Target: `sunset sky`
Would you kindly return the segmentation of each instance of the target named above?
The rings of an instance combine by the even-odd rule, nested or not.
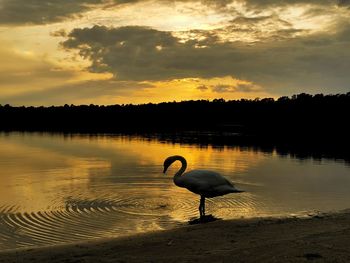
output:
[[[344,93],[350,91],[350,0],[261,0],[204,0],[200,1],[184,0],[146,0],[0,0],[0,104],[23,105],[102,104],[143,103],[179,100],[223,98],[228,99],[275,97],[300,93]]]

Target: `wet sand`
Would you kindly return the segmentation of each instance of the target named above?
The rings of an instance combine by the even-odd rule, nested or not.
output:
[[[166,231],[162,231],[115,239],[106,239],[66,245],[5,251],[0,253],[0,262],[64,262],[68,263],[89,262],[306,262],[310,261],[317,262],[350,262],[350,210],[338,213],[316,215],[305,218],[287,218],[243,219],[226,221],[221,220],[204,224],[183,226],[184,227]]]

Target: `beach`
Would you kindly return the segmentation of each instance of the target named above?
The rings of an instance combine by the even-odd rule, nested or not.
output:
[[[316,214],[301,218],[264,218],[227,220],[220,220],[204,224],[188,225],[179,228],[113,239],[101,239],[80,243],[34,248],[28,248],[0,252],[0,262],[8,263],[13,262],[64,262],[68,263],[89,262],[306,262],[310,261],[319,262],[350,262],[350,211],[341,211],[343,212],[324,214]]]

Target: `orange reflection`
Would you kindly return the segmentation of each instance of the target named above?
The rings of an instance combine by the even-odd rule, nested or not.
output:
[[[117,169],[123,169],[128,173],[132,174],[137,167],[151,167],[142,174],[146,179],[152,177],[158,177],[167,183],[169,193],[175,190],[187,195],[186,190],[173,188],[171,175],[175,173],[181,164],[177,163],[170,168],[166,178],[162,173],[162,163],[166,157],[177,154],[185,156],[188,162],[188,169],[210,169],[217,170],[231,177],[238,173],[259,162],[264,157],[251,152],[243,152],[236,148],[225,147],[217,149],[210,146],[201,148],[185,145],[164,143],[137,138],[115,137],[98,137],[94,139],[87,137],[74,137],[70,139],[59,136],[17,135],[8,137],[0,136],[1,180],[0,193],[3,204],[20,204],[20,210],[44,210],[48,208],[63,205],[64,195],[61,191],[70,192],[74,195],[76,189],[85,189],[83,192],[91,197],[87,190],[93,181],[106,176],[117,176],[117,172],[111,171],[112,164]],[[148,195],[156,196],[165,189],[154,188],[151,193],[144,193]],[[132,162],[135,167],[128,167],[128,162]]]

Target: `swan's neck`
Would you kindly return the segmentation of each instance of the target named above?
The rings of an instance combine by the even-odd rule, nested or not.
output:
[[[182,164],[180,169],[178,170],[174,176],[173,180],[175,184],[176,185],[181,187],[182,186],[181,177],[181,176],[185,171],[187,167],[187,163],[184,157],[180,156],[176,156],[176,160],[179,160],[181,163]]]

